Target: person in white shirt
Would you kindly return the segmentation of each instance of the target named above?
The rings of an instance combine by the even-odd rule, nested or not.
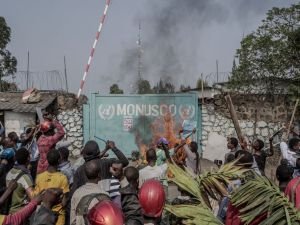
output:
[[[296,152],[300,150],[300,139],[296,138],[291,138],[288,143],[288,146],[286,142],[281,142],[280,144],[280,148],[283,160],[284,159],[286,159],[291,166],[294,167],[296,166],[296,158],[293,156],[297,153]]]
[[[198,174],[200,173],[199,166],[199,160],[198,146],[196,142],[192,141],[189,145],[184,145],[184,149],[186,154],[186,158],[185,161],[186,167],[193,171],[193,173]]]
[[[156,150],[152,148],[146,152],[146,159],[148,163],[148,165],[144,168],[139,171],[139,187],[141,187],[143,183],[147,180],[151,179],[155,179],[160,181],[164,181],[166,179],[167,167],[167,163],[165,163],[161,165],[156,165],[157,156],[156,154]],[[170,157],[168,153],[166,154],[168,159]]]

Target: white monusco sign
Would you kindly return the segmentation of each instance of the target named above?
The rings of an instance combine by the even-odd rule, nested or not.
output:
[[[98,108],[98,113],[100,118],[104,120],[109,120],[116,116],[153,116],[151,117],[164,116],[170,114],[171,116],[175,116],[178,114],[183,119],[192,119],[195,114],[195,106],[191,104],[182,104],[178,105],[174,104],[160,104],[162,105],[154,104],[114,104],[116,105],[110,104],[100,104]]]

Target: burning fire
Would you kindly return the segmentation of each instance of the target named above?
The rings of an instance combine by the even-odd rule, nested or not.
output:
[[[151,134],[152,138],[150,143],[144,143],[140,132],[136,132],[135,136],[136,140],[135,140],[139,148],[139,150],[143,159],[145,159],[145,155],[147,150],[150,148],[155,148],[157,142],[160,137],[164,137],[170,142],[169,147],[172,148],[174,147],[176,143],[180,143],[180,139],[177,135],[180,129],[182,129],[181,125],[179,123],[175,125],[174,119],[171,115],[171,113],[167,112],[164,117],[158,117],[150,124],[149,131]]]

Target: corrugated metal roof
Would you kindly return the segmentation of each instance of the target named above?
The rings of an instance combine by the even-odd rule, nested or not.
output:
[[[49,92],[45,93],[41,92],[41,101],[37,103],[32,103],[26,104],[22,103],[22,97],[23,93],[13,92],[15,93],[6,92],[2,92],[4,93],[0,93],[0,111],[4,111],[23,112],[30,112],[35,113],[36,111],[36,107],[41,107],[39,108],[44,109],[47,107],[55,100],[56,96],[57,95]]]

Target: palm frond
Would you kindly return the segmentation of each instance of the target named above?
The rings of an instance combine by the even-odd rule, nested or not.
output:
[[[185,224],[190,225],[223,225],[223,224],[220,220],[216,218],[212,212],[212,211],[200,204],[201,205],[167,205],[166,204],[165,209],[176,216],[183,219]]]
[[[182,189],[189,193],[196,198],[201,202],[202,198],[201,197],[201,193],[199,188],[199,184],[192,176],[192,175],[182,169],[175,164],[168,164],[168,168],[171,172],[173,175],[173,177],[169,179],[179,186]]]
[[[199,200],[203,204],[212,209],[210,202],[210,198],[219,201],[223,197],[228,195],[227,188],[231,180],[240,179],[245,178],[245,173],[249,169],[244,169],[239,166],[235,166],[235,161],[222,166],[219,170],[214,170],[204,173],[199,176],[192,176],[189,172],[185,171],[176,165],[174,164],[169,164],[169,169],[174,176],[169,179],[179,186],[182,189],[186,191]]]
[[[260,225],[267,225],[271,224],[275,225],[284,224],[300,224],[300,213],[289,201],[279,189],[278,187],[265,177],[258,176],[253,179],[247,182],[235,191],[231,197],[231,201],[234,206],[238,207],[241,214],[240,218],[245,224],[249,224],[256,218],[260,216],[266,215],[268,217]]]

